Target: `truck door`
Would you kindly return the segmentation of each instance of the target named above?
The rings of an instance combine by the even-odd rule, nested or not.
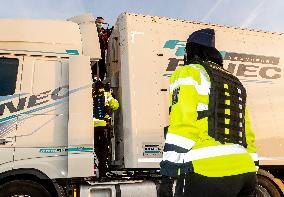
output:
[[[68,111],[68,94],[63,92],[68,92],[68,78],[64,77],[63,78],[62,69],[66,67],[67,61],[55,58],[35,57],[24,57],[21,91],[27,93],[27,101],[25,110],[19,115],[20,122],[16,136],[17,140],[17,145],[15,151],[15,161],[37,158],[53,157],[57,157],[56,160],[64,161],[60,156],[64,156],[67,154],[65,148],[67,145],[67,133]],[[15,167],[21,167],[19,162],[15,163]],[[31,161],[30,165],[33,165],[35,161]]]
[[[0,171],[13,169],[12,167],[15,143],[15,136],[18,120],[19,111],[24,107],[24,103],[19,100],[21,94],[20,89],[21,80],[22,62],[23,57],[6,56],[2,56],[0,59],[0,159],[1,157],[0,163],[1,167],[6,168],[0,170]]]

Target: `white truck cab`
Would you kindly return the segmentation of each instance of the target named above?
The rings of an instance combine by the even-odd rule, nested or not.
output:
[[[27,177],[34,177],[31,181],[35,182],[43,177],[47,180],[51,180],[94,176],[94,158],[92,112],[92,94],[91,61],[97,61],[101,58],[96,27],[89,15],[69,20],[78,20],[78,24],[71,21],[27,20],[0,20],[2,28],[0,35],[0,142],[0,177],[1,181],[13,176],[18,180]],[[54,188],[46,186],[54,196]],[[5,187],[13,187],[14,185],[8,182]],[[47,181],[43,185],[53,185]],[[6,188],[3,186],[1,192]]]

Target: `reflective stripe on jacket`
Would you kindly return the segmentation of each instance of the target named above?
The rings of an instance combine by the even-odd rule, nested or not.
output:
[[[171,105],[170,122],[164,148],[163,159],[161,163],[161,174],[167,176],[177,176],[181,174],[193,172],[210,177],[220,177],[240,174],[250,172],[255,172],[256,168],[253,160],[257,160],[256,149],[254,142],[255,137],[250,126],[247,109],[245,118],[246,140],[248,144],[247,148],[237,144],[228,143],[222,144],[208,135],[208,118],[206,117],[198,120],[198,111],[208,110],[209,97],[210,93],[210,78],[202,65],[197,64],[185,65],[187,66],[178,67],[171,77],[170,82],[170,101]]]
[[[93,126],[96,127],[102,127],[106,126],[106,121],[105,120],[101,120],[99,119],[93,118]]]

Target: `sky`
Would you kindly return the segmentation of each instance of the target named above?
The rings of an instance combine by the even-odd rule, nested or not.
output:
[[[15,18],[56,19],[64,19],[85,13],[91,13],[95,16],[103,16],[107,22],[114,26],[117,16],[124,12],[138,13],[148,15],[152,15],[204,22],[230,26],[236,26],[256,29],[260,29],[265,31],[284,32],[284,19],[283,15],[284,5],[284,0],[101,0],[103,1],[95,0],[0,0],[1,4],[0,9],[0,18]]]

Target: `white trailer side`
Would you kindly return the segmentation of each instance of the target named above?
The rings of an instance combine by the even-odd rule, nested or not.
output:
[[[183,64],[184,49],[187,37],[194,31],[203,28],[213,28],[216,33],[216,48],[222,53],[224,60],[224,67],[235,74],[244,83],[248,93],[248,106],[252,127],[256,134],[256,143],[260,157],[261,165],[284,165],[283,149],[284,137],[282,130],[284,124],[282,120],[284,108],[284,95],[280,88],[284,86],[283,70],[284,58],[284,34],[245,29],[188,21],[125,13],[118,18],[109,46],[110,50],[109,59],[110,79],[114,79],[119,76],[119,97],[121,104],[121,122],[124,139],[125,168],[159,167],[160,149],[154,149],[155,145],[161,148],[164,140],[163,133],[163,128],[168,125],[169,89],[169,77],[178,64]],[[151,148],[148,155],[146,145]]]

